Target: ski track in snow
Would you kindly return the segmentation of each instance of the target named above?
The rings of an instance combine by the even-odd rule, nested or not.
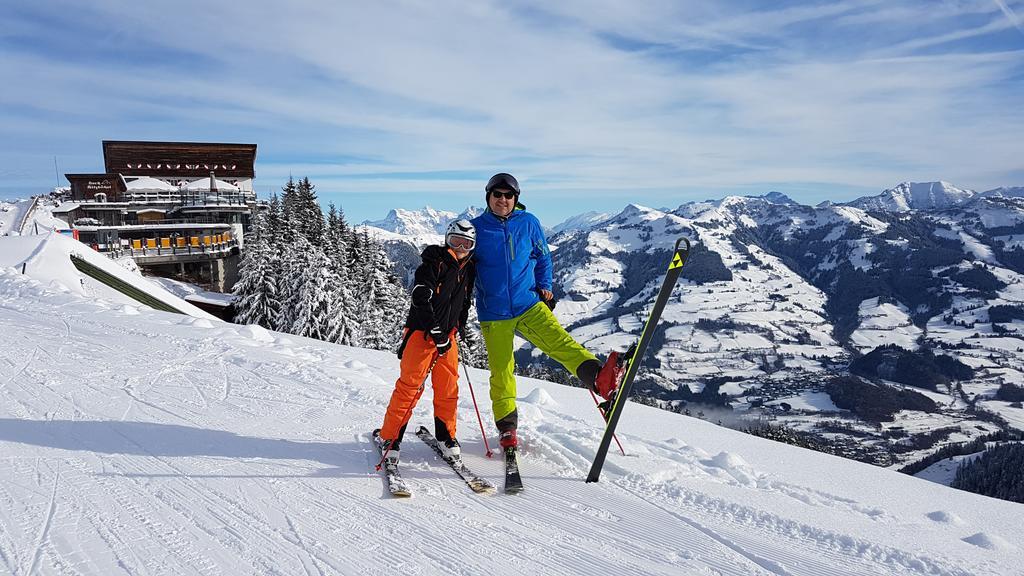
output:
[[[136,316],[48,292],[14,299],[4,292],[5,272],[0,272],[0,448],[0,569],[13,574],[310,574],[707,574],[780,576],[878,574],[1009,574],[1020,566],[1019,531],[983,525],[968,506],[933,503],[913,518],[838,486],[825,488],[758,468],[737,451],[706,450],[682,441],[697,422],[664,413],[680,429],[672,436],[636,432],[640,406],[629,406],[619,435],[629,455],[611,454],[599,484],[583,483],[601,433],[599,417],[585,392],[548,385],[547,392],[521,385],[522,470],[527,490],[518,496],[473,494],[435,453],[409,433],[402,447],[402,470],[415,495],[403,500],[389,498],[368,433],[382,417],[398,367],[392,354],[325,345],[294,337],[263,341],[240,337],[236,326],[194,327],[177,316],[142,309]],[[468,395],[460,400],[460,436],[469,468],[500,486],[500,458],[483,458],[483,444]],[[410,426],[430,421],[430,393],[422,399]],[[913,544],[919,532],[933,539],[924,548]]]

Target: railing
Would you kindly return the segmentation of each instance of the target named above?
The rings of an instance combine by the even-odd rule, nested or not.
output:
[[[106,243],[93,243],[88,246],[112,259],[116,259],[127,255],[139,259],[158,257],[195,255],[207,255],[214,256],[229,252],[239,245],[236,238],[229,231],[218,234],[206,234],[194,236],[180,236],[134,239],[123,239],[116,244]]]
[[[239,192],[189,191],[165,191],[143,192],[128,191],[122,196],[125,201],[135,203],[158,202],[165,203],[169,202],[189,206],[224,205],[237,206],[244,206],[256,203],[256,196],[254,192]]]
[[[137,239],[130,240],[125,252],[135,257],[184,255],[191,254],[211,254],[229,251],[238,245],[237,241],[230,232],[214,234],[206,234],[194,236],[179,236]]]
[[[39,199],[38,197],[33,197],[31,206],[27,209],[22,218],[21,222],[19,222],[15,228],[19,234],[24,235],[25,233],[25,227],[37,208]],[[34,233],[38,234],[38,230]]]
[[[156,226],[168,224],[214,224],[229,225],[233,222],[226,222],[224,217],[217,217],[209,215],[198,215],[194,217],[161,219],[146,222],[144,221],[131,224],[111,225],[109,226]]]

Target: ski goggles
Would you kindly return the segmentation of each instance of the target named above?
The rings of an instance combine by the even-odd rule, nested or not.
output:
[[[516,193],[513,191],[508,191],[492,190],[491,193],[492,197],[497,198],[513,199],[516,197]]]
[[[454,249],[471,250],[475,247],[475,240],[470,238],[454,235],[452,235],[447,238],[447,244]]]

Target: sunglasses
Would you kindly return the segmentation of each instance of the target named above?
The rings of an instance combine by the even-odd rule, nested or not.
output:
[[[448,237],[448,245],[454,249],[471,250],[475,247],[475,241],[472,239],[454,235]]]
[[[492,197],[497,198],[502,197],[506,199],[515,199],[516,193],[512,191],[505,191],[505,192],[494,190],[491,193]]]

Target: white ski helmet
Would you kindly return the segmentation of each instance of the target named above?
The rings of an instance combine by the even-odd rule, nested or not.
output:
[[[474,225],[469,221],[465,219],[459,219],[450,223],[447,229],[445,237],[445,244],[453,248],[462,248],[467,250],[471,250],[475,248],[476,237]]]

